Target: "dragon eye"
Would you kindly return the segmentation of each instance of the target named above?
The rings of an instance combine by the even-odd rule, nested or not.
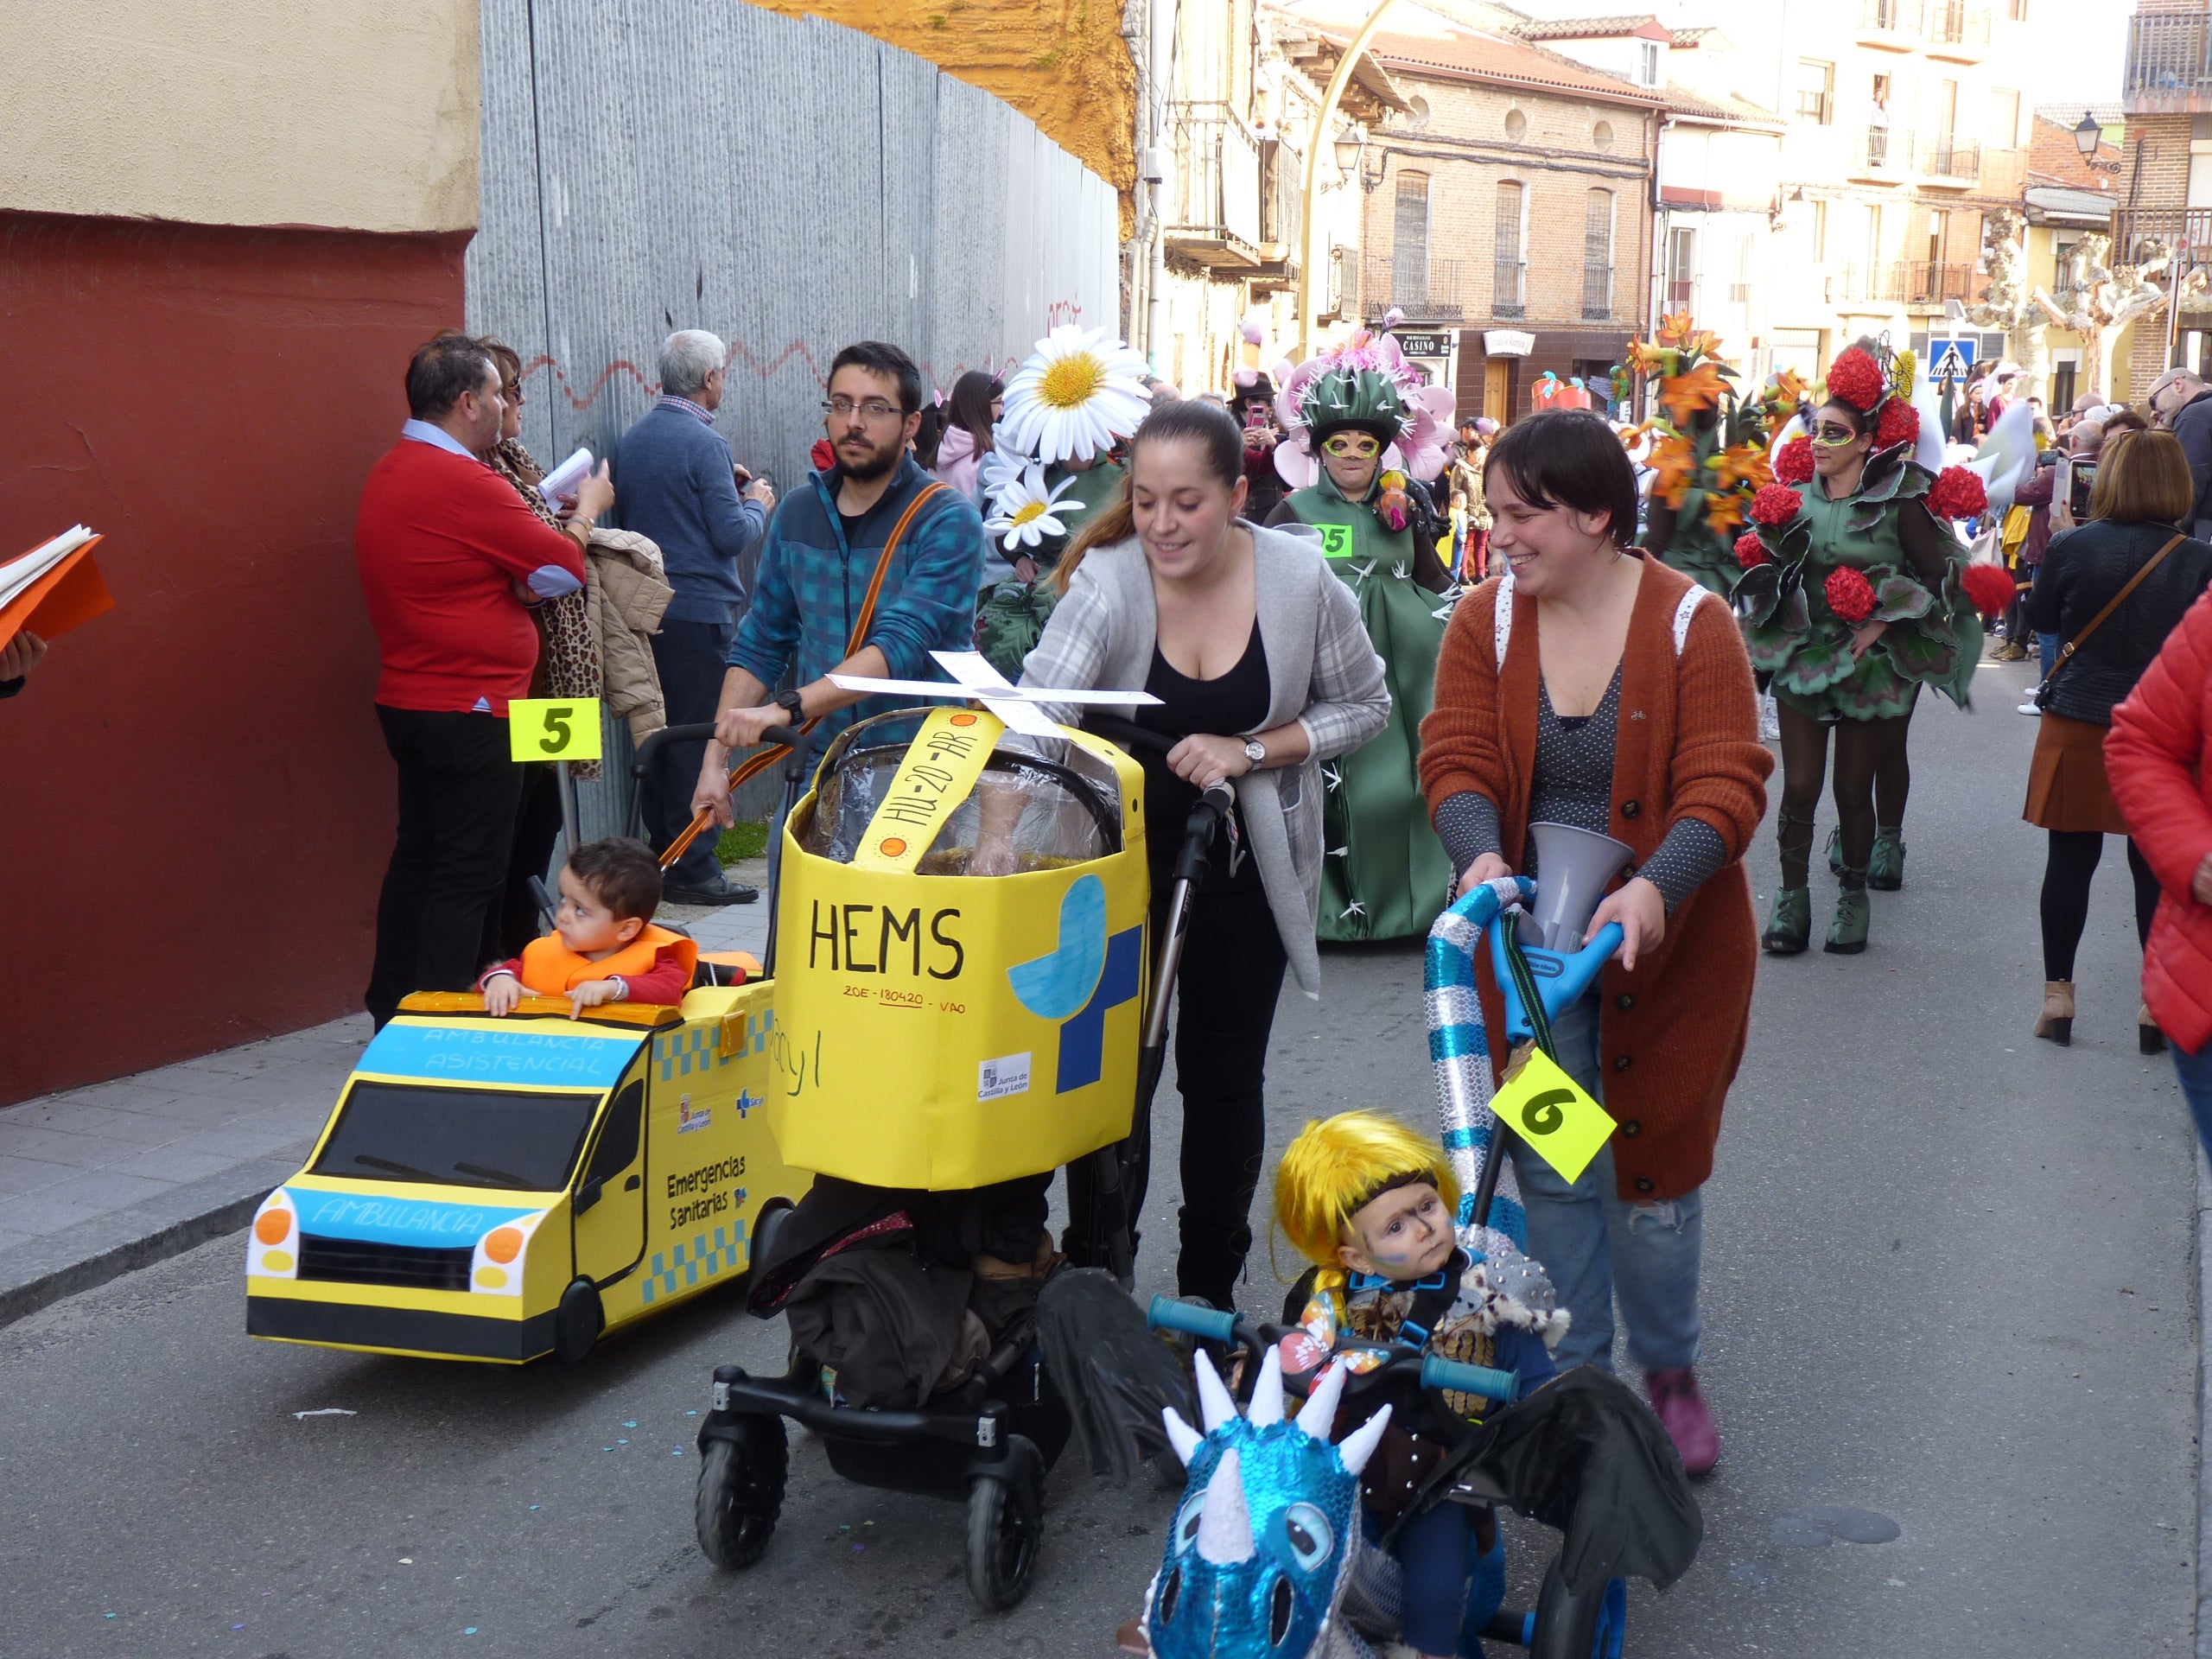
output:
[[[1159,1618],[1163,1624],[1172,1623],[1179,1603],[1179,1597],[1182,1582],[1181,1570],[1178,1567],[1170,1573],[1162,1589],[1159,1603]]]
[[[1188,1551],[1195,1542],[1205,1506],[1205,1493],[1202,1488],[1186,1500],[1178,1515],[1174,1530],[1175,1547],[1179,1551]]]
[[[1322,1512],[1311,1503],[1293,1503],[1285,1512],[1283,1523],[1287,1540],[1299,1567],[1311,1573],[1327,1559],[1332,1544],[1332,1530]]]
[[[1271,1647],[1281,1644],[1289,1632],[1294,1607],[1294,1592],[1287,1579],[1278,1575],[1269,1596],[1269,1643]]]

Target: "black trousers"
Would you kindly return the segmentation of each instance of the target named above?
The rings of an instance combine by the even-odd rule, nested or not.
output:
[[[2071,981],[2077,949],[2086,925],[2093,878],[2101,860],[2104,836],[2097,832],[2050,830],[2045,874],[2039,897],[2046,980]],[[2139,945],[2146,944],[2160,890],[2158,880],[2131,837],[2123,837],[2132,879]]]
[[[489,714],[401,710],[378,705],[377,714],[398,772],[398,823],[396,842],[378,901],[375,957],[365,1001],[379,1029],[391,1020],[401,998],[415,990],[466,990],[497,950],[502,897],[513,847],[524,770],[509,758],[508,721]]]
[[[1264,1068],[1273,1020],[1287,960],[1263,889],[1255,882],[1247,887],[1205,888],[1194,895],[1177,983],[1173,1042],[1184,1121],[1179,1163],[1183,1203],[1179,1213],[1178,1294],[1204,1297],[1218,1307],[1232,1306],[1253,1239],[1249,1212],[1262,1172],[1265,1145]],[[1131,1216],[1141,1217],[1148,1176],[1148,1104],[1138,1125],[1147,1143],[1128,1199]],[[1152,937],[1162,936],[1168,887],[1165,879],[1155,879]],[[1071,1211],[1079,1196],[1071,1188]]]
[[[652,644],[670,726],[713,721],[727,667],[727,651],[734,630],[727,625],[665,620]],[[659,751],[643,787],[642,805],[648,842],[658,855],[688,827],[704,752],[703,742],[673,744]],[[717,836],[704,831],[664,874],[670,886],[709,888],[721,879],[721,865],[713,855]]]
[[[513,844],[500,907],[495,948],[496,958],[503,960],[515,957],[541,933],[542,913],[531,883],[532,877],[543,878],[557,900],[557,878],[548,874],[551,852],[563,829],[557,774],[551,762],[520,765],[523,775]]]

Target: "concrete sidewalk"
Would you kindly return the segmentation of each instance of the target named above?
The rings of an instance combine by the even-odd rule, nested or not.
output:
[[[0,1325],[56,1300],[245,1225],[269,1190],[299,1169],[334,1103],[339,1088],[371,1035],[368,1016],[360,1015],[0,1109]],[[764,889],[760,903],[711,909],[666,906],[659,919],[681,924],[704,949],[764,950],[768,919],[765,860],[732,868],[731,878]]]

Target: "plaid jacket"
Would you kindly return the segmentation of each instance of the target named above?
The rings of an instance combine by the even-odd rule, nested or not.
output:
[[[774,689],[790,670],[800,686],[820,677],[848,656],[846,646],[884,543],[914,497],[934,480],[908,454],[855,545],[849,546],[835,503],[840,480],[835,470],[811,474],[810,486],[779,502],[768,528],[753,598],[732,640],[728,660]],[[894,554],[864,645],[875,645],[887,660],[887,677],[943,680],[930,651],[971,649],[984,536],[976,507],[948,490],[922,508]],[[855,721],[918,701],[878,696],[830,715],[816,730],[815,751]]]

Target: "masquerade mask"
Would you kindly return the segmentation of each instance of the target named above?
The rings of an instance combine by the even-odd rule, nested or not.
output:
[[[1859,435],[1853,432],[1846,425],[1836,423],[1825,423],[1815,429],[1811,441],[1819,447],[1834,449],[1845,448],[1855,442]]]
[[[1380,452],[1381,445],[1377,438],[1370,433],[1347,431],[1333,434],[1324,442],[1323,448],[1326,454],[1333,457],[1363,460],[1372,458]]]

